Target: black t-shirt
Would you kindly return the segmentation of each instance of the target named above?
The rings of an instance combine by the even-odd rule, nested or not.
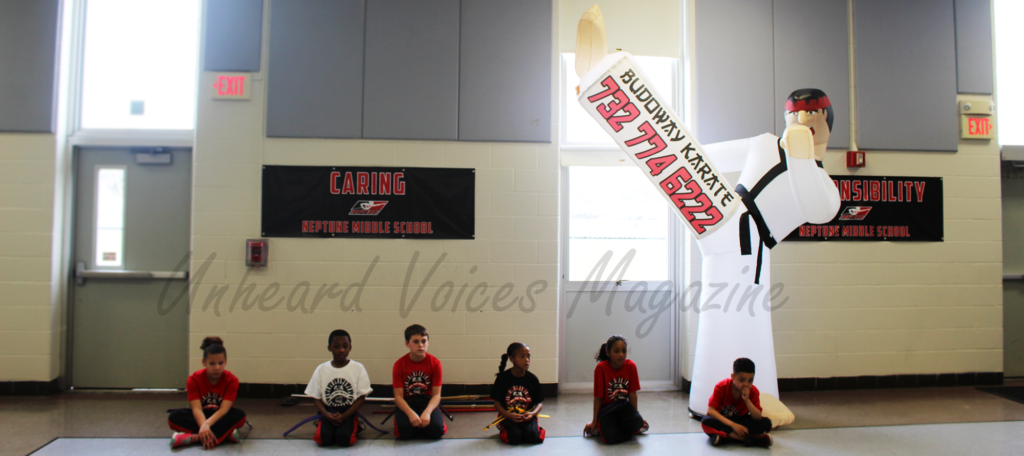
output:
[[[522,378],[514,376],[510,368],[497,375],[491,391],[491,398],[502,404],[507,410],[513,407],[519,407],[521,412],[526,412],[543,402],[544,398],[538,378],[528,370]]]

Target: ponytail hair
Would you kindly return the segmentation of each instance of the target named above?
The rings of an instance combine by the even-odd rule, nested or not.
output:
[[[224,344],[221,338],[216,336],[208,336],[202,341],[200,348],[203,352],[203,359],[206,359],[209,355],[224,354],[226,359],[226,349],[224,348]]]
[[[501,361],[499,367],[498,375],[505,371],[508,359],[514,356],[515,352],[521,348],[525,347],[528,348],[526,344],[519,342],[514,342],[507,347],[506,353],[501,356]]]
[[[627,340],[622,336],[617,334],[610,336],[606,343],[601,345],[599,351],[595,356],[596,362],[606,361],[610,359],[608,351],[616,342],[621,341],[628,345]]]

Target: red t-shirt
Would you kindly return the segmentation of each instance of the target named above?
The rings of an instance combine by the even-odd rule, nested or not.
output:
[[[233,402],[236,400],[239,387],[239,382],[238,378],[228,371],[224,371],[216,385],[212,385],[209,381],[205,368],[193,373],[187,380],[187,396],[189,401],[196,400],[201,400],[202,409],[219,409],[223,400],[227,400]]]
[[[605,405],[618,400],[628,400],[628,394],[641,390],[635,363],[627,358],[620,369],[613,369],[608,361],[602,361],[597,364],[594,374],[594,398],[601,397]]]
[[[393,367],[393,389],[402,388],[405,398],[418,395],[431,396],[433,387],[442,385],[442,367],[440,361],[435,357],[427,353],[421,362],[413,362],[409,353],[396,361]]]
[[[746,416],[749,412],[748,408],[742,397],[734,397],[733,393],[732,378],[727,378],[717,383],[714,388],[713,393],[709,401],[709,409],[715,409],[724,416],[728,418]],[[756,386],[751,385],[751,389],[749,395],[751,403],[760,411],[762,410],[759,400],[759,391]]]

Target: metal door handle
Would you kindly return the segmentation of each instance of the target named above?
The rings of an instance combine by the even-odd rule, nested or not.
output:
[[[140,279],[144,280],[155,279],[167,279],[171,280],[180,279],[188,279],[188,271],[136,271],[114,270],[85,270],[85,262],[77,262],[75,273],[76,284],[83,285],[85,279]]]

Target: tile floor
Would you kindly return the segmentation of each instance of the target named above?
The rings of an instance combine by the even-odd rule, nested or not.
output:
[[[1024,405],[966,387],[785,393],[782,398],[798,418],[795,423],[776,431],[777,441],[772,453],[837,452],[915,452],[929,448],[932,453],[985,451],[994,454],[1018,453],[1024,445]],[[167,454],[170,433],[163,410],[185,406],[184,393],[121,393],[73,392],[44,397],[0,397],[0,455],[47,454]],[[621,452],[655,454],[684,446],[700,453],[710,449],[697,421],[688,418],[686,394],[675,392],[640,392],[639,409],[651,425],[650,434],[633,443],[612,448],[597,445],[593,439],[579,438],[584,424],[590,419],[592,403],[587,395],[564,394],[546,401],[544,412],[553,418],[543,421],[549,441],[528,451],[544,453],[585,450],[614,454]],[[287,440],[280,437],[285,430],[316,411],[311,402],[285,408],[277,399],[240,399],[237,405],[246,411],[254,428],[246,441],[238,445],[225,445],[215,453],[273,454],[320,453],[311,440],[314,428],[311,424],[294,431]],[[419,443],[436,450],[504,453],[512,449],[496,445],[495,431],[480,430],[495,417],[493,413],[458,413],[449,425],[449,434],[443,442]],[[393,437],[366,430],[359,445],[361,453],[394,454],[409,442],[393,442]],[[363,410],[377,424],[385,415],[371,413],[382,409],[377,404]],[[736,452],[755,451],[737,446],[724,449]]]

